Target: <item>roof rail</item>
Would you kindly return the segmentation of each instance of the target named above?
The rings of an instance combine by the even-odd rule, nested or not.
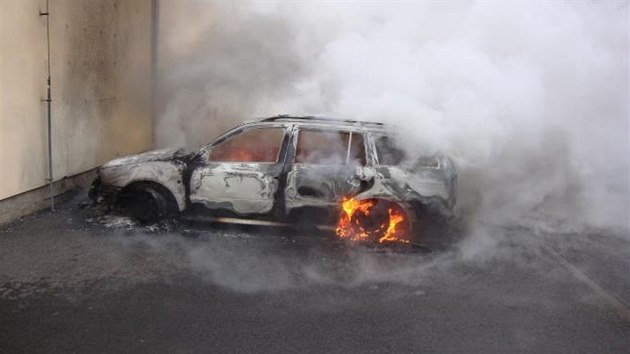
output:
[[[353,120],[344,120],[327,117],[311,116],[292,116],[284,114],[283,115],[279,115],[262,119],[261,122],[266,122],[284,120],[295,120],[316,121],[320,121],[334,123],[347,123],[361,125],[383,126],[384,123]]]

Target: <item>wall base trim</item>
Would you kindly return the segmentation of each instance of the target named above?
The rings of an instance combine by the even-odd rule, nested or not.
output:
[[[48,184],[38,188],[1,200],[0,201],[0,225],[6,224],[17,219],[43,209],[50,207],[50,190]],[[72,190],[86,189],[96,176],[96,169],[92,169],[85,172],[72,176],[64,178],[53,183],[53,187],[55,198],[55,205],[66,200]]]

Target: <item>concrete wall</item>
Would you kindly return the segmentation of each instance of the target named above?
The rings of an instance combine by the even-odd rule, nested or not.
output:
[[[151,76],[152,70],[151,47],[152,4],[151,0],[103,0],[95,1],[51,0],[49,5],[52,89],[53,178],[59,179],[89,170],[112,158],[146,150],[152,147],[153,126],[151,115]],[[39,11],[46,11],[46,2],[42,0],[3,1],[0,6],[0,200],[43,186],[47,180],[46,103],[42,101],[46,96],[47,58],[46,17],[39,17]]]
[[[0,160],[1,164],[0,175],[0,199],[40,186],[45,183],[46,173],[46,112],[44,102],[40,102],[46,95],[47,60],[46,55],[46,29],[45,20],[38,15],[39,10],[46,7],[41,7],[40,1],[2,1],[0,5]]]

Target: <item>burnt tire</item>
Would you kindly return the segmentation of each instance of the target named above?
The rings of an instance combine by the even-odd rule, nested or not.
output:
[[[371,243],[392,243],[407,242],[411,234],[411,222],[405,209],[398,203],[383,199],[366,199],[359,202],[364,204],[362,207],[356,207],[351,216],[342,215],[338,225],[345,224],[342,238],[345,237],[353,241],[359,241]],[[344,224],[343,219],[347,220]]]
[[[369,235],[368,238],[370,241],[375,242],[385,235],[390,221],[390,216],[388,212],[388,209],[392,203],[378,199],[374,199],[374,205],[370,210],[369,215],[361,213],[356,213],[356,216],[353,221],[354,232],[359,232],[359,230]]]
[[[159,192],[155,189],[150,187],[143,187],[134,191],[130,204],[130,212],[133,217],[142,223],[147,224],[157,222],[166,216],[168,211],[168,204],[166,198]]]

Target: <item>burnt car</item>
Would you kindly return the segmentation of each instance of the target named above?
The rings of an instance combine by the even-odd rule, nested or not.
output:
[[[90,190],[90,198],[117,207],[145,224],[170,216],[204,216],[292,224],[330,225],[340,238],[355,241],[378,242],[416,242],[417,231],[429,222],[450,217],[456,201],[457,174],[453,162],[445,156],[408,156],[394,144],[394,139],[385,125],[378,123],[315,117],[302,117],[281,115],[239,125],[193,153],[186,153],[169,150],[154,151],[112,160],[98,169],[98,176]]]

